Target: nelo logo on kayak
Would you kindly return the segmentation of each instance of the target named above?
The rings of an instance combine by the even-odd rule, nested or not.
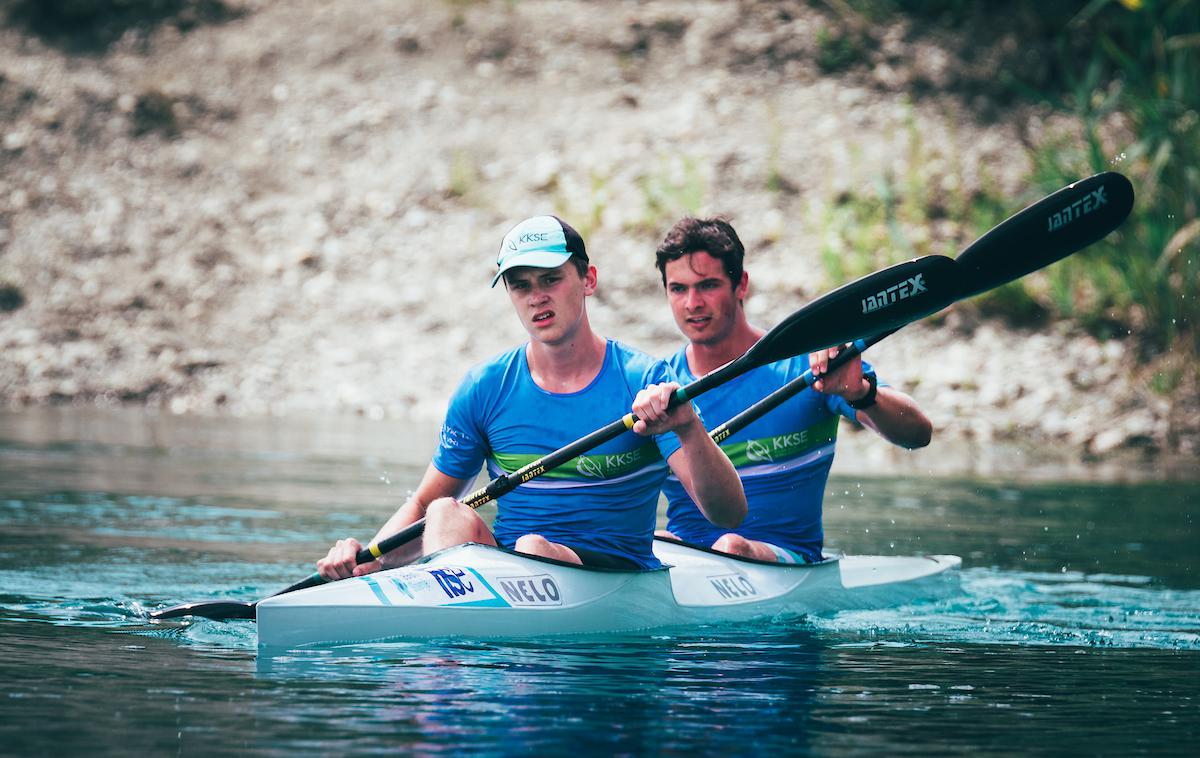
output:
[[[1072,203],[1062,210],[1048,217],[1048,232],[1053,232],[1098,209],[1107,203],[1108,199],[1105,192],[1105,186],[1102,186],[1091,192],[1086,196]]]
[[[708,580],[722,598],[730,600],[736,600],[758,596],[758,592],[751,581],[745,576],[740,574],[727,574],[729,575],[709,576]]]
[[[504,596],[513,606],[536,606],[561,605],[561,592],[553,577],[548,574],[508,577],[498,577],[497,582]]]
[[[862,314],[870,313],[892,305],[898,301],[912,297],[928,290],[922,273],[898,283],[862,300]]]

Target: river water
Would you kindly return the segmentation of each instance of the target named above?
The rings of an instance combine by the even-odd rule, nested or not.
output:
[[[428,452],[429,434],[382,422],[179,419],[141,414],[36,411],[0,417],[0,754],[210,754],[376,753],[505,755],[535,751],[550,754],[1068,754],[1194,754],[1200,747],[1200,541],[1193,510],[1200,501],[1200,484],[1140,477],[1134,483],[1028,482],[921,476],[856,476],[844,458],[826,493],[827,543],[852,554],[956,553],[964,557],[961,594],[899,608],[668,635],[495,642],[463,639],[258,654],[253,622],[150,623],[149,610],[192,600],[259,598],[310,574],[313,560],[338,536],[369,537],[418,479]]]

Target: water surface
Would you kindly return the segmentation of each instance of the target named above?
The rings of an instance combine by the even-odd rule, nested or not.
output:
[[[296,422],[71,416],[0,415],[0,743],[3,753],[89,752],[120,755],[139,745],[157,754],[382,752],[508,754],[533,750],[554,754],[810,753],[1191,754],[1200,746],[1200,544],[1192,513],[1200,487],[1188,482],[1097,483],[898,477],[835,476],[827,495],[827,542],[848,552],[886,554],[955,553],[964,556],[961,595],[905,607],[735,628],[696,629],[685,634],[498,642],[463,639],[297,651],[272,657],[258,656],[253,622],[150,623],[147,611],[186,601],[220,598],[257,599],[310,573],[313,559],[340,535],[370,536],[419,477],[427,450],[403,429],[348,421]]]

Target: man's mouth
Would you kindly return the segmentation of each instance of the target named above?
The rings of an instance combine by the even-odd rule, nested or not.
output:
[[[543,311],[534,315],[532,321],[536,323],[549,319],[553,317],[554,313],[553,311]]]
[[[711,321],[711,316],[696,316],[687,318],[687,323],[691,325],[703,325]]]

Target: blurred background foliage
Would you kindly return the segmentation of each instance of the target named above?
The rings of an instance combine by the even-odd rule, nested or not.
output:
[[[169,22],[184,32],[200,24],[221,22],[236,17],[239,11],[222,0],[0,0],[0,11],[4,11],[9,21],[29,29],[47,42],[76,53],[101,52],[131,30],[143,30],[158,23]]]
[[[1079,178],[1107,170],[1121,171],[1132,180],[1138,197],[1132,217],[1117,234],[1041,274],[1017,282],[975,300],[975,308],[1018,326],[1040,324],[1052,318],[1071,319],[1099,337],[1135,335],[1144,357],[1174,351],[1182,367],[1200,347],[1200,0],[1017,0],[999,5],[956,0],[830,0],[825,3],[846,21],[844,34],[828,35],[827,69],[852,67],[854,49],[868,50],[873,25],[908,16],[915,29],[952,34],[962,71],[950,82],[985,119],[1001,117],[995,109],[1006,104],[1042,109],[1044,129],[1025,135],[1031,163],[1028,203]],[[823,256],[833,278],[854,274],[838,251],[890,249],[894,258],[931,253],[955,254],[955,249],[930,249],[910,232],[946,213],[963,223],[963,245],[1021,207],[989,189],[985,176],[980,193],[944,192],[916,171],[909,177],[880,176],[873,191],[841,199],[820,223],[838,243]],[[909,139],[910,163],[918,167],[925,147],[915,132]],[[879,260],[852,261],[850,267],[870,271]],[[1175,383],[1169,370],[1158,391],[1171,392]],[[1007,35],[1019,43],[1005,48],[997,42]],[[920,97],[923,87],[914,81],[913,96]]]
[[[900,20],[910,24],[909,36],[933,38],[953,55],[952,76],[943,82],[916,77],[908,84],[912,99],[947,91],[959,93],[981,121],[1012,118],[1012,107],[1042,109],[1044,128],[1027,134],[1031,171],[1025,198],[1006,197],[985,174],[969,192],[952,178],[920,170],[932,148],[913,125],[908,132],[908,175],[878,175],[872,185],[835,199],[815,221],[827,240],[822,256],[829,278],[836,283],[904,257],[932,253],[955,254],[960,248],[1023,205],[1077,179],[1107,169],[1128,174],[1138,194],[1134,214],[1119,233],[1037,276],[1029,277],[973,301],[976,310],[1018,326],[1041,325],[1056,318],[1070,319],[1100,337],[1136,336],[1145,356],[1175,350],[1195,357],[1200,342],[1200,0],[1015,0],[1002,4],[948,0],[810,0],[833,21],[819,36],[818,66],[830,75],[868,65],[879,33]],[[182,29],[236,17],[241,6],[221,0],[0,0],[4,16],[50,42],[77,51],[102,50],[123,36],[166,21]],[[650,168],[639,184],[647,208],[645,226],[661,225],[662,208],[699,206],[703,191],[687,164],[681,178]],[[925,231],[946,218],[957,223],[957,238],[949,242]],[[463,162],[453,189],[466,195],[473,179]],[[776,171],[767,180],[772,191],[789,191]],[[0,307],[14,307],[14,296],[0,297]],[[145,111],[153,129],[156,110]]]

